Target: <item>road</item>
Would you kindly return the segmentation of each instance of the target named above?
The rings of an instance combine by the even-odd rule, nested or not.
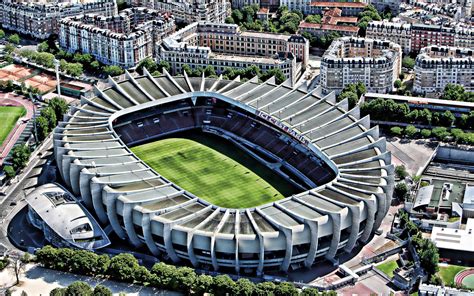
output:
[[[11,220],[18,211],[23,207],[21,201],[25,201],[26,194],[30,191],[37,185],[43,166],[51,155],[53,147],[52,143],[52,134],[32,153],[28,164],[5,191],[6,195],[0,200],[0,243],[9,249],[16,249],[9,240],[7,236],[7,228]]]

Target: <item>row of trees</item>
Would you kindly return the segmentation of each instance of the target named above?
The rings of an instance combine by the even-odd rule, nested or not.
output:
[[[134,256],[128,253],[119,254],[111,258],[106,255],[99,255],[89,251],[64,248],[57,249],[50,246],[46,246],[36,251],[36,261],[48,268],[85,275],[109,277],[119,281],[140,284],[173,291],[180,291],[187,295],[202,295],[206,293],[211,293],[216,296],[225,295],[273,295],[277,296],[306,295],[321,295],[316,289],[306,289],[301,292],[292,284],[287,282],[278,283],[266,282],[255,284],[247,279],[242,278],[236,281],[225,275],[212,276],[206,275],[197,275],[191,267],[177,267],[160,262],[155,264],[150,270],[140,264]],[[325,295],[334,295],[333,291],[322,294]]]
[[[56,288],[51,291],[49,295],[52,296],[109,296],[114,295],[110,289],[103,285],[96,285],[93,289],[87,282],[77,281],[64,288]]]
[[[460,128],[469,130],[474,129],[474,112],[467,114],[463,114],[461,117],[457,118],[448,110],[444,112],[432,112],[427,109],[420,110],[416,109],[411,110],[407,103],[397,103],[390,99],[385,99],[379,98],[368,102],[364,102],[361,106],[361,113],[363,116],[369,114],[372,120],[389,121],[396,122],[413,123],[438,126],[450,127],[454,125]]]
[[[390,129],[390,133],[396,136],[404,136],[408,138],[417,138],[421,136],[423,138],[435,138],[440,141],[453,141],[460,144],[468,144],[470,145],[474,144],[474,133],[470,132],[466,132],[461,129],[457,128],[453,128],[449,130],[445,127],[436,127],[432,129],[419,129],[412,125],[409,125],[404,128],[403,127],[395,126]]]
[[[56,97],[49,100],[49,101],[47,106],[41,109],[40,115],[35,120],[37,136],[38,140],[41,141],[45,139],[48,135],[57,125],[59,120],[62,120],[63,116],[68,110],[68,106],[66,102],[62,99]]]
[[[303,31],[302,36],[309,40],[311,47],[316,47],[324,49],[327,49],[334,40],[339,38],[342,37],[338,32],[333,32],[329,33],[319,36],[314,36],[308,32],[304,32]]]
[[[157,63],[151,58],[146,58],[139,63],[136,70],[138,73],[143,74],[143,68],[146,68],[153,76],[157,76],[163,73],[163,69],[164,69],[169,72],[171,68],[171,66],[168,62],[163,60],[158,63]]]
[[[358,19],[359,35],[363,37],[365,37],[366,33],[366,30],[369,22],[374,21],[378,21],[382,20],[382,18],[379,14],[377,10],[372,4],[366,6],[362,12],[358,15]]]
[[[7,41],[13,44],[19,44],[21,40],[19,35],[17,34],[12,34],[8,36]],[[6,33],[4,32],[5,31],[0,29],[0,39],[2,39],[6,38]]]
[[[462,85],[456,84],[447,84],[444,89],[443,92],[442,96],[439,98],[441,99],[458,101],[473,102],[474,102],[474,92],[465,91],[464,87]]]
[[[276,13],[277,17],[271,20],[264,20],[264,21],[257,19],[257,12],[259,11],[259,7],[256,3],[252,5],[246,6],[240,9],[234,9],[229,17],[226,18],[226,23],[238,24],[241,28],[256,31],[292,34],[297,32],[299,24],[303,19],[303,14],[299,11],[291,11],[285,6],[280,6]]]
[[[22,144],[24,145],[16,145],[12,150],[12,164],[10,165],[4,166],[3,170],[7,176],[7,177],[11,178],[15,176],[17,171],[25,167],[29,160],[31,154],[31,150],[29,146],[26,144]]]

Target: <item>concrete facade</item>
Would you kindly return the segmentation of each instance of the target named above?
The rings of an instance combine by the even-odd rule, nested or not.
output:
[[[105,224],[110,224],[118,236],[137,246],[144,245],[156,256],[164,256],[175,262],[182,261],[197,267],[261,274],[268,270],[278,269],[284,271],[312,265],[319,260],[325,259],[337,262],[339,251],[351,252],[358,243],[364,243],[372,232],[377,229],[388,210],[394,184],[394,170],[385,147],[385,138],[379,138],[377,127],[371,129],[368,117],[360,119],[358,107],[349,111],[347,101],[336,103],[334,93],[323,95],[320,86],[311,92],[304,89],[292,88],[288,81],[277,86],[272,79],[259,84],[256,78],[243,83],[212,78],[174,77],[165,72],[163,76],[153,77],[145,70],[144,76],[132,77],[128,72],[124,81],[110,81],[110,87],[97,89],[95,98],[82,98],[80,106],[74,107],[54,131],[54,152],[63,178]],[[302,185],[302,192],[273,203],[246,209],[225,209],[211,204],[163,178],[134,155],[126,146],[161,135],[196,127],[200,130],[225,137],[237,145],[248,145],[270,157],[281,166],[292,171]],[[303,163],[272,149],[279,145],[292,149],[308,160]],[[257,132],[246,120],[247,115],[261,125],[259,131],[261,140],[247,136]],[[230,122],[242,122],[242,129],[229,126]],[[310,171],[303,170],[310,166],[315,167]]]

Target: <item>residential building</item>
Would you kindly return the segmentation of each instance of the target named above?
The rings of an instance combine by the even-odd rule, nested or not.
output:
[[[450,83],[462,85],[468,91],[474,91],[474,49],[442,46],[429,46],[422,49],[416,59],[414,70],[415,72],[415,78],[413,90],[418,93],[431,93],[442,92],[446,85]]]
[[[366,37],[368,38],[384,40],[389,40],[401,46],[403,53],[408,54],[411,50],[411,25],[407,24],[386,22],[384,21],[373,21],[368,24],[366,32]]]
[[[341,16],[357,16],[364,10],[368,3],[360,2],[323,2],[315,1],[310,3],[309,12],[311,14],[323,14],[326,9],[334,9],[336,8],[341,10]]]
[[[287,78],[295,82],[306,66],[309,59],[309,41],[299,35],[287,35],[247,31],[242,32],[236,24],[222,24],[203,22],[196,22],[178,31],[165,39],[157,51],[156,59],[168,61],[171,65],[171,70],[173,74],[182,72],[182,65],[188,65],[194,69],[200,67],[204,68],[208,65],[212,65],[220,74],[226,67],[245,68],[251,65],[257,65],[263,72],[276,67],[281,69]]]
[[[343,37],[334,41],[326,51],[321,60],[321,66],[320,83],[324,92],[327,93],[334,91],[339,94],[345,86],[352,83],[362,82],[366,85],[368,92],[386,93],[393,90],[393,83],[397,80],[401,70],[401,49],[399,45],[389,41],[350,37]]]
[[[321,24],[302,21],[299,26],[299,33],[307,32],[316,37],[323,36],[333,32],[340,34],[342,36],[358,36],[359,27],[357,26],[358,18],[356,17],[345,17],[341,16],[342,10],[338,8],[334,8],[332,9],[326,9],[323,16],[321,20]]]
[[[410,24],[404,24],[389,22],[372,21],[367,25],[366,37],[392,41],[401,45],[404,53],[417,52],[422,48],[431,45],[465,47],[474,47],[474,29],[465,27],[458,24],[447,27],[440,25]]]
[[[192,22],[205,21],[211,22],[224,23],[227,16],[230,11],[230,3],[226,0],[192,0],[188,1],[170,0],[127,0],[128,4],[132,6],[143,6],[157,10],[171,12],[175,18],[177,22],[192,23]]]
[[[6,1],[0,3],[0,9],[1,24],[3,28],[31,36],[40,39],[45,39],[54,34],[58,34],[59,30],[59,20],[66,17],[81,15],[85,13],[92,14],[99,14],[107,16],[111,16],[117,13],[117,7],[115,1],[107,0],[95,0],[93,1],[86,1],[72,4],[68,3],[19,2],[10,2]]]
[[[60,25],[59,42],[60,46],[69,52],[74,52],[79,51],[92,54],[97,60],[109,65],[117,65],[126,69],[135,67],[142,60],[149,57],[153,57],[157,42],[159,44],[164,37],[175,31],[175,24],[173,15],[142,7],[123,10],[120,14],[112,16],[86,15],[71,17],[60,20]]]
[[[401,0],[371,0],[368,2],[372,5],[380,12],[391,11],[392,15],[396,15],[398,14],[400,10],[400,6],[402,2]]]

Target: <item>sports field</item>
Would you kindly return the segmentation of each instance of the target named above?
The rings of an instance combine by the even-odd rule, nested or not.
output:
[[[157,172],[186,190],[218,206],[229,208],[244,208],[253,207],[277,200],[298,192],[296,188],[284,179],[226,140],[216,136],[199,133],[187,133],[182,137],[168,138],[131,148],[133,152]]]
[[[2,145],[4,140],[6,139],[8,135],[15,125],[19,118],[23,116],[26,112],[26,111],[23,107],[5,106],[0,106],[0,145]]]

